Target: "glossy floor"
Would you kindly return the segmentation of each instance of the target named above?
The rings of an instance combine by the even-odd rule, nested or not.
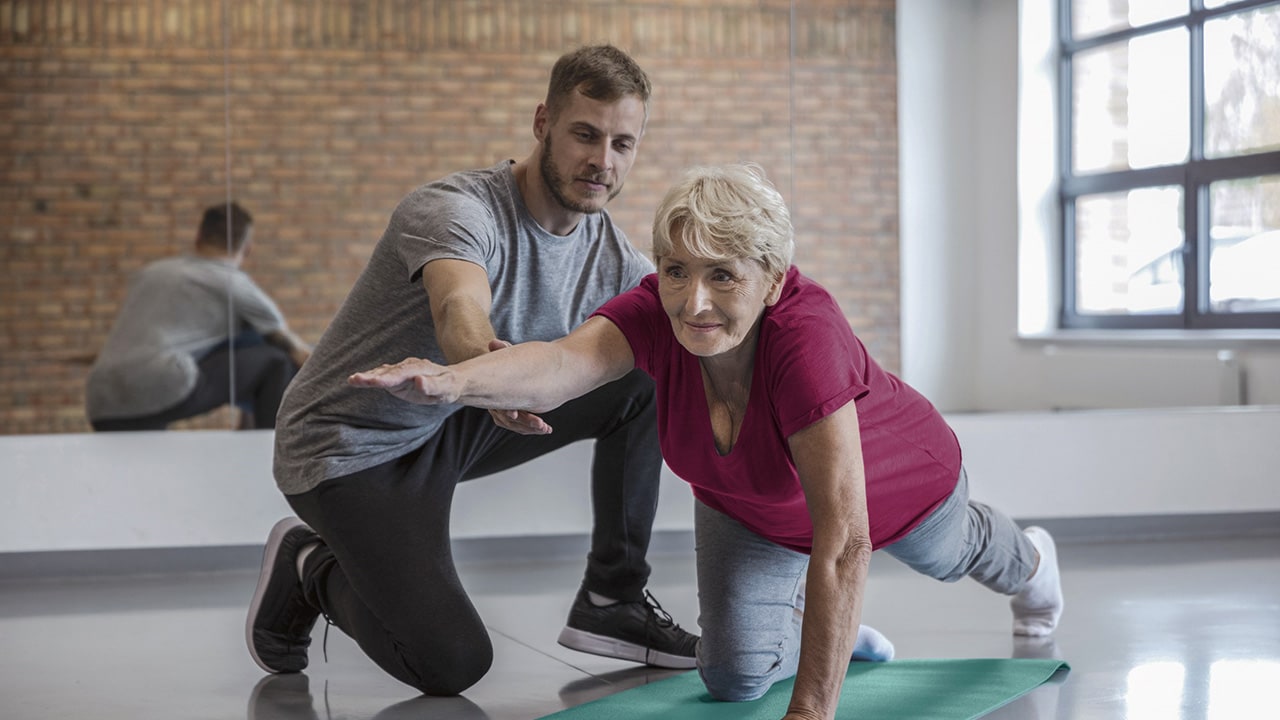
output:
[[[102,579],[83,578],[0,583],[0,717],[26,720],[180,718],[273,720],[430,718],[480,720],[517,720],[537,717],[671,674],[565,650],[554,643],[582,568],[579,561],[562,559],[533,563],[468,562],[460,571],[490,629],[497,654],[492,672],[461,698],[423,698],[378,671],[340,631],[329,632],[325,660],[320,629],[305,675],[264,677],[243,650],[243,612],[255,579],[255,571]],[[891,636],[901,658],[1052,656],[1067,659],[1073,670],[987,717],[1011,719],[1235,720],[1276,717],[1275,689],[1280,686],[1280,537],[1070,545],[1059,547],[1068,608],[1054,640],[1040,643],[1013,640],[1006,601],[968,580],[949,586],[919,577],[886,556],[875,555],[864,619]],[[695,627],[696,605],[692,552],[656,556],[652,590],[681,623]]]

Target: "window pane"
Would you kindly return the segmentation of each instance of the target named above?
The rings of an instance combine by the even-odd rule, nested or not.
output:
[[[1206,114],[1205,119],[1205,152],[1207,157],[1218,157],[1280,148],[1280,5],[1273,5],[1212,20],[1205,23],[1204,38]]]
[[[1187,14],[1188,10],[1188,0],[1075,0],[1072,4],[1072,23],[1073,35],[1078,38],[1097,35],[1107,32],[1141,26],[1153,22]]]
[[[1184,27],[1102,46],[1073,56],[1073,107],[1072,111],[1073,167],[1076,173],[1149,167],[1184,162],[1188,158],[1189,136],[1189,76],[1188,34]]]
[[[1077,199],[1075,216],[1076,310],[1079,314],[1181,313],[1183,305],[1183,269],[1181,249],[1184,243],[1181,188],[1172,186],[1137,189],[1125,192],[1084,196]]]
[[[1263,177],[1212,183],[1210,187],[1211,216],[1209,282],[1210,310],[1216,312],[1280,312],[1280,174]]]

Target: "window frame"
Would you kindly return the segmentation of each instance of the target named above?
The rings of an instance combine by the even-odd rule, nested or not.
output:
[[[1209,189],[1212,182],[1280,174],[1280,149],[1219,158],[1204,157],[1204,128],[1205,118],[1203,29],[1206,21],[1268,6],[1280,6],[1280,0],[1245,0],[1206,10],[1203,0],[1190,0],[1187,14],[1139,26],[1110,31],[1082,39],[1073,38],[1072,11],[1075,0],[1059,0],[1057,23],[1058,70],[1057,149],[1061,251],[1061,289],[1058,328],[1065,330],[1118,330],[1141,329],[1170,330],[1280,329],[1280,312],[1218,313],[1208,311],[1207,272],[1210,247]],[[1181,27],[1188,30],[1190,83],[1189,112],[1190,144],[1187,161],[1179,164],[1137,169],[1112,170],[1078,175],[1073,172],[1073,58],[1082,51],[1124,42],[1132,38]],[[1075,228],[1076,199],[1101,193],[1119,192],[1153,186],[1177,186],[1182,188],[1184,241],[1181,251],[1183,266],[1183,307],[1180,313],[1087,314],[1076,311],[1077,298]]]

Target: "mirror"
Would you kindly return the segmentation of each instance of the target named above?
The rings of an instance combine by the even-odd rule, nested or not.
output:
[[[608,210],[637,246],[648,249],[652,208],[681,169],[691,164],[751,160],[761,164],[791,204],[799,242],[797,263],[834,293],[872,353],[889,369],[898,368],[896,84],[892,2],[702,3],[654,10],[620,2],[551,5],[518,2],[310,3],[296,1],[64,4],[29,0],[14,3],[0,22],[0,45],[8,66],[11,178],[2,250],[7,279],[1,288],[0,433],[86,432],[85,378],[124,297],[128,275],[152,261],[189,250],[204,207],[233,197],[254,216],[254,246],[243,268],[278,304],[292,329],[307,342],[317,341],[360,271],[397,201],[413,187],[454,171],[525,156],[532,142],[531,123],[552,63],[565,49],[608,40],[631,52],[650,75],[654,89],[649,127],[626,188]],[[170,428],[235,428],[238,414],[225,406]]]
[[[85,412],[85,378],[118,312],[130,276],[152,261],[191,252],[203,209],[227,198],[228,126],[224,119],[226,91],[222,19],[215,15],[124,3],[106,6],[19,2],[6,9],[5,56],[14,64],[7,82],[14,90],[12,158],[16,179],[4,259],[10,278],[6,338],[15,349],[4,354],[0,391],[8,402],[2,429],[6,433],[78,432],[90,429]],[[232,412],[225,408],[174,427],[231,427]]]

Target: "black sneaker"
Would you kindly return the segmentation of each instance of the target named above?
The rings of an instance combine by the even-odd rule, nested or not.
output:
[[[566,626],[559,635],[558,641],[562,646],[588,653],[637,662],[656,667],[678,669],[696,668],[696,650],[698,637],[681,629],[647,590],[643,600],[599,606],[592,604],[585,589],[581,589],[575,598]]]
[[[260,576],[250,605],[246,622],[246,641],[251,657],[265,671],[271,673],[290,673],[302,671],[308,664],[307,650],[311,642],[310,633],[320,613],[305,601],[296,566],[297,552],[303,547],[319,540],[318,535],[298,518],[291,517],[280,520],[273,526],[266,543]]]

